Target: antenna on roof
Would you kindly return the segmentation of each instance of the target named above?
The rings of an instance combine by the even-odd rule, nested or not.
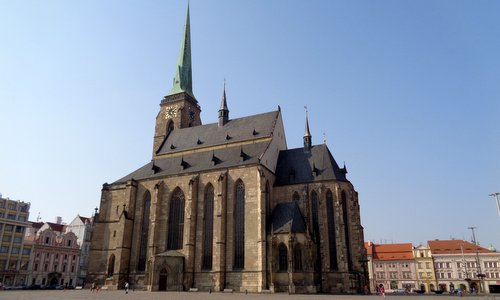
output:
[[[325,132],[323,132],[323,139],[325,146],[327,144],[327,140]]]
[[[39,222],[41,218],[40,216],[40,212],[38,212],[38,215],[36,220],[38,221],[36,222]]]

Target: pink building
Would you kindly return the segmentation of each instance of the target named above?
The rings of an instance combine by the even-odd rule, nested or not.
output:
[[[413,247],[411,243],[393,244],[376,244],[368,242],[364,244],[368,254],[368,261],[371,278],[370,279],[370,288],[372,292],[376,291],[376,287],[383,284],[387,292],[396,291],[410,291],[414,289],[416,284],[415,277],[416,279],[415,261],[413,253]]]
[[[33,240],[33,251],[31,267],[31,274],[28,280],[29,284],[34,285],[57,287],[75,286],[78,275],[80,248],[77,242],[77,236],[72,232],[65,232],[65,226],[61,224],[48,222],[43,223],[39,222],[32,222],[32,228],[26,233],[26,240]]]

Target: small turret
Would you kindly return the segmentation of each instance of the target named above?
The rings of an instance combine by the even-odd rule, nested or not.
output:
[[[307,108],[305,105],[306,115],[306,120],[305,131],[303,139],[304,146],[304,150],[308,151],[311,149],[312,145],[312,136],[309,129],[308,118],[308,113]]]
[[[219,110],[218,119],[218,126],[221,127],[225,125],[228,122],[229,118],[229,111],[227,106],[226,95],[226,84],[224,80],[224,86],[223,93],[221,101],[221,105]]]

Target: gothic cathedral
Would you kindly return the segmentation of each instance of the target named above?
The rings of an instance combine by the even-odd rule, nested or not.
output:
[[[234,119],[230,119],[225,88],[220,104],[217,123],[203,125],[200,116],[201,108],[192,91],[190,24],[188,9],[179,58],[171,91],[161,101],[154,134],[152,161],[113,183],[103,185],[99,212],[95,217],[87,284],[94,282],[112,289],[122,289],[126,281],[138,290],[161,291],[197,289],[201,291],[225,291],[312,293],[358,293],[366,282],[364,238],[357,193],[346,177],[346,167],[340,168],[325,144],[313,145],[306,114],[303,148],[287,149],[281,109],[274,111]]]

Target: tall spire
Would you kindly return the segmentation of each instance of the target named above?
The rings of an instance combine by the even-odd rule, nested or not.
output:
[[[170,95],[185,92],[194,98],[192,90],[192,77],[191,54],[190,24],[189,3],[188,4],[187,13],[186,18],[179,56],[178,61],[176,68],[176,73],[175,77],[173,81],[173,85],[172,89],[169,94]]]
[[[304,138],[303,136],[304,148],[306,150],[310,150],[310,149],[312,145],[312,136],[309,129],[308,118],[308,113],[307,106],[304,106],[306,113],[306,120]]]
[[[221,101],[221,105],[219,110],[218,123],[219,126],[223,126],[228,122],[229,118],[229,111],[227,106],[226,93],[226,82],[224,79],[224,84],[223,95]]]

